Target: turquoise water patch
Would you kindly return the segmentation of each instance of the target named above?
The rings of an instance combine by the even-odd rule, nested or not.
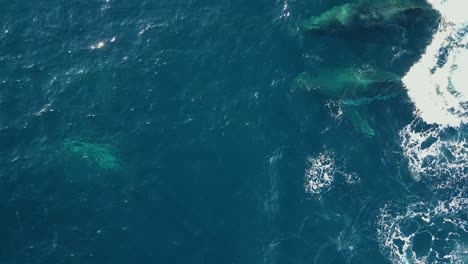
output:
[[[111,145],[107,144],[103,144],[91,143],[74,139],[66,139],[63,144],[63,155],[68,158],[67,162],[81,162],[85,165],[97,169],[113,171],[119,171],[122,166],[120,161],[118,157],[118,153],[116,148]]]

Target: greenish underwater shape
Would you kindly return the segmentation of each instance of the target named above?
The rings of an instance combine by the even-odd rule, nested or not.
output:
[[[429,18],[436,18],[439,14],[428,4],[420,1],[402,0],[361,0],[354,2],[345,4],[334,7],[317,16],[313,16],[307,19],[303,20],[300,26],[304,31],[308,31],[327,34],[334,33],[339,33],[350,32],[358,30],[369,30],[383,28],[392,25],[404,26],[408,24],[413,23]]]
[[[350,106],[346,106],[342,106],[343,115],[346,119],[350,121],[355,130],[362,135],[368,138],[372,138],[376,135],[374,130],[370,125],[367,119],[363,118],[359,111],[354,107]]]
[[[357,132],[369,138],[375,137],[376,133],[367,120],[357,109],[358,102],[371,102],[379,98],[387,98],[393,96],[383,94],[388,93],[387,88],[393,84],[401,82],[401,77],[396,74],[371,67],[366,67],[348,66],[350,67],[337,68],[329,70],[321,70],[318,74],[305,73],[301,73],[294,79],[293,84],[294,88],[313,92],[342,102],[342,109],[344,117],[349,120]]]
[[[114,146],[107,144],[103,144],[91,143],[75,139],[66,139],[63,144],[64,154],[68,157],[73,160],[80,161],[85,161],[88,166],[108,171],[112,171],[115,172],[120,170],[122,166],[117,156],[118,151]]]
[[[322,95],[339,98],[354,96],[363,97],[372,97],[380,94],[384,88],[388,88],[389,85],[393,83],[401,83],[401,76],[390,72],[371,67],[366,67],[348,66],[350,67],[339,68],[328,70],[322,70],[317,74],[306,73],[306,72],[300,74],[295,78],[294,83],[295,88],[312,91]]]

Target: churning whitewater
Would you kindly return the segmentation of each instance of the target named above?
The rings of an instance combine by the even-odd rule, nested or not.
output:
[[[449,1],[437,0],[429,0],[435,9],[439,10],[442,16],[438,31],[434,36],[432,42],[420,60],[414,65],[403,79],[411,99],[414,103],[416,107],[418,115],[426,122],[430,124],[438,124],[442,126],[459,126],[467,122],[468,118],[468,42],[468,17],[462,11],[468,9],[468,2],[461,0],[453,0]]]
[[[414,180],[426,183],[431,193],[429,200],[417,199],[408,203],[405,212],[394,212],[391,203],[382,209],[379,219],[378,234],[382,249],[396,263],[466,263],[468,259],[468,246],[466,242],[466,234],[468,230],[466,215],[468,208],[468,170],[467,166],[468,156],[468,42],[468,18],[466,14],[468,2],[461,0],[427,0],[431,5],[441,13],[441,21],[438,29],[422,57],[409,71],[403,79],[409,96],[415,107],[415,120],[400,131],[403,152],[407,159],[410,172]]]

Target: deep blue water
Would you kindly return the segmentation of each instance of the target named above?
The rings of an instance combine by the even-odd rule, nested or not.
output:
[[[403,75],[420,55],[432,34],[431,22],[406,31],[391,29],[380,34],[365,32],[349,37],[306,34],[297,29],[299,21],[310,15],[316,15],[344,1],[149,0],[71,1],[48,1],[0,1],[0,188],[0,263],[352,263],[389,263],[390,259],[377,238],[378,217],[384,205],[398,205],[412,199],[424,199],[429,193],[425,184],[413,182],[401,152],[399,130],[412,121],[412,105],[401,86],[392,97],[360,106],[378,133],[374,139],[365,138],[354,130],[349,121],[334,118],[329,98],[291,88],[291,82],[298,73],[351,64],[374,64]],[[314,195],[305,190],[304,174],[308,167],[307,158],[329,151],[342,169],[359,177],[357,184],[349,184],[344,177],[338,177],[327,191]],[[89,142],[111,150],[119,162],[118,168],[109,170],[87,161],[92,153],[75,155],[63,148],[68,139]]]

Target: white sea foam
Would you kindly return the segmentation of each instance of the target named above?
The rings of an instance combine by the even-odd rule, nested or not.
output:
[[[315,157],[307,157],[307,166],[305,174],[305,186],[306,192],[317,195],[319,195],[323,192],[327,191],[330,187],[334,179],[335,167],[335,162],[334,158],[330,152],[323,152]]]
[[[462,233],[467,231],[467,222],[463,215],[463,210],[467,208],[468,204],[468,199],[461,197],[455,197],[446,201],[439,201],[434,203],[428,202],[417,202],[409,204],[404,211],[397,213],[393,212],[392,206],[387,206],[381,210],[378,220],[378,237],[383,251],[387,253],[393,263],[465,263],[467,260],[468,247],[463,243]]]
[[[438,124],[444,126],[458,126],[468,122],[468,17],[464,10],[468,10],[468,2],[464,0],[427,0],[431,5],[441,13],[442,19],[437,32],[433,37],[432,41],[421,58],[409,71],[403,79],[405,85],[409,96],[415,105],[417,114],[426,122],[432,124]]]
[[[305,172],[305,188],[306,192],[315,196],[319,199],[321,199],[321,195],[332,189],[335,178],[341,178],[348,184],[352,185],[360,182],[359,176],[355,173],[351,172],[347,172],[343,165],[337,163],[333,152],[326,150],[317,155],[307,157],[306,164],[307,166]]]
[[[427,0],[431,5],[441,13],[442,19],[439,27],[425,53],[403,78],[409,96],[415,105],[415,120],[400,131],[402,150],[408,162],[410,172],[414,180],[420,181],[431,191],[431,196],[402,204],[400,200],[393,205],[387,205],[379,215],[377,232],[382,251],[386,252],[394,263],[465,263],[468,259],[468,247],[462,237],[467,236],[468,224],[464,212],[468,211],[468,127],[468,14],[468,2],[464,0]]]
[[[417,120],[406,126],[400,133],[402,142],[401,146],[408,161],[410,170],[414,179],[418,181],[423,177],[437,177],[440,185],[440,179],[443,175],[445,181],[450,181],[454,184],[458,181],[466,180],[468,171],[467,163],[468,159],[468,139],[466,133],[465,128],[454,129],[441,127],[436,125],[429,128],[417,129],[418,121]]]
[[[468,181],[468,132],[465,124],[457,128],[444,127],[440,125],[427,125],[417,119],[400,131],[402,143],[402,148],[407,159],[410,171],[414,179],[418,181],[423,180],[432,195],[427,199],[409,203],[406,208],[406,212],[393,212],[383,209],[380,215],[378,233],[383,251],[387,252],[394,263],[465,263],[468,259],[468,247],[461,238],[468,233],[468,224],[464,212],[468,212],[468,191],[467,187]],[[429,245],[429,251],[419,256],[413,248],[415,237],[422,232],[426,232],[431,235],[432,241],[426,241]],[[404,231],[411,224],[418,226],[412,232]]]
[[[416,107],[416,119],[400,132],[402,142],[401,146],[408,161],[411,173],[415,180],[419,180],[423,177],[429,182],[428,178],[437,178],[430,183],[432,189],[451,189],[452,193],[467,193],[466,188],[464,184],[468,176],[468,87],[468,14],[464,11],[468,9],[468,2],[464,0],[427,0],[431,5],[441,13],[442,17],[438,32],[434,36],[432,42],[419,62],[413,66],[403,80],[410,96]]]

